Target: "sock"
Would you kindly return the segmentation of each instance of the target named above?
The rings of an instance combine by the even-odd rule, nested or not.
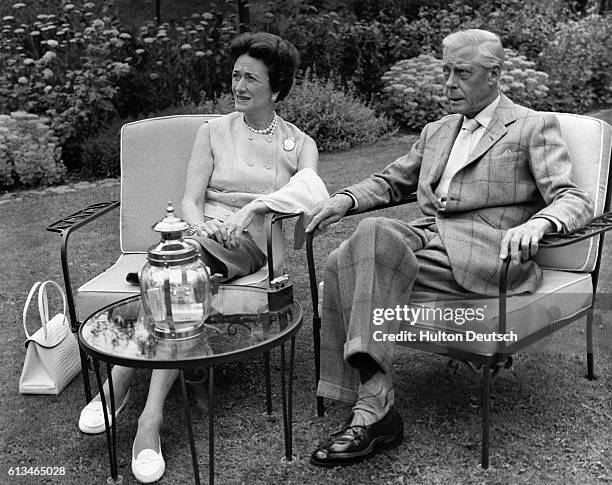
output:
[[[353,408],[353,419],[351,423],[353,425],[369,426],[383,418],[394,404],[394,394],[391,376],[387,373],[380,371],[372,376],[368,381],[360,385],[358,391],[358,399]]]
[[[379,365],[367,354],[363,353],[359,353],[352,356],[349,361],[349,364],[359,370],[360,382],[361,384],[365,384],[369,380],[378,372],[383,372]]]

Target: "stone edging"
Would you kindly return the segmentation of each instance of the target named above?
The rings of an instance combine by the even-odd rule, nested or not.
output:
[[[67,184],[39,189],[26,190],[17,192],[11,192],[0,195],[0,204],[6,203],[10,201],[18,201],[25,197],[37,196],[54,195],[69,193],[98,187],[109,186],[115,186],[120,185],[120,178],[107,178],[91,182],[87,181],[72,182]]]

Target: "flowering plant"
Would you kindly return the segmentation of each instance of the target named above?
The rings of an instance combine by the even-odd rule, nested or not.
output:
[[[0,115],[0,187],[10,187],[14,185],[32,186],[47,185],[61,180],[65,172],[65,168],[61,161],[61,149],[58,144],[58,139],[54,135],[48,124],[49,120],[30,113],[22,112],[15,112],[10,115]]]
[[[112,11],[108,8],[103,9],[104,14],[101,19],[94,14],[95,5],[91,2],[65,3],[61,15],[51,14],[38,14],[31,22],[23,22],[29,17],[24,3],[13,4],[15,15],[3,16],[3,54],[0,60],[0,107],[3,112],[20,110],[41,115],[49,118],[51,127],[61,143],[97,127],[115,113],[113,101],[118,91],[116,85],[117,79],[127,74],[131,68],[128,64],[119,60],[123,54],[129,35],[118,30],[118,21],[111,16]]]
[[[0,113],[19,111],[37,114],[49,119],[49,124],[64,149],[65,162],[71,168],[79,168],[82,141],[91,136],[111,119],[145,114],[168,106],[190,102],[194,103],[223,91],[229,80],[227,58],[221,49],[236,33],[234,27],[220,16],[211,13],[195,14],[178,26],[147,24],[134,34],[129,33],[122,25],[112,0],[106,0],[99,5],[85,0],[59,0],[45,4],[54,13],[40,13],[33,0],[13,3],[9,15],[0,16],[0,26],[3,40],[0,49]],[[0,8],[5,13],[7,6]]]
[[[388,114],[409,128],[420,129],[429,121],[437,119],[445,115],[448,110],[443,88],[445,80],[441,60],[431,55],[424,54],[415,58],[399,61],[381,78],[385,86],[383,90],[383,105]],[[534,69],[535,64],[510,49],[505,49],[505,62],[500,81],[500,90],[505,93],[515,102],[537,109],[544,101],[549,90],[547,74]]]

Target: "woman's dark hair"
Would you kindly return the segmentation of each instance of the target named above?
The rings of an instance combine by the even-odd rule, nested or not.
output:
[[[268,69],[271,91],[278,94],[277,101],[282,101],[287,95],[292,87],[296,68],[299,62],[299,55],[297,49],[290,43],[273,34],[261,32],[257,33],[251,33],[247,32],[239,35],[230,42],[230,52],[233,64],[241,55],[246,54],[263,62]]]

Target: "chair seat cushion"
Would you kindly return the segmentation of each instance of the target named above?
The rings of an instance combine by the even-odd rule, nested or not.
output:
[[[441,353],[470,353],[488,357],[499,352],[513,353],[561,327],[564,320],[571,319],[590,306],[592,295],[592,283],[591,274],[549,270],[544,270],[542,280],[536,292],[532,294],[511,297],[507,299],[506,341],[500,341],[499,324],[499,303],[497,298],[479,298],[476,294],[473,299],[463,299],[448,301],[433,301],[410,304],[408,318],[403,318],[396,339],[398,344],[414,348]],[[379,338],[384,338],[384,334],[379,334]]]
[[[132,285],[126,281],[127,274],[131,272],[139,273],[146,262],[146,253],[123,253],[110,268],[78,288],[75,300],[78,320],[82,321],[93,313],[110,304],[133,295],[140,293],[140,287]],[[255,273],[231,281],[231,286],[251,286],[263,288],[267,288],[267,265]],[[219,300],[219,308],[229,308],[232,306]],[[238,290],[233,290],[229,293],[235,293]],[[223,297],[227,299],[229,294]]]
[[[572,162],[572,170],[575,182],[590,195],[594,205],[593,216],[601,215],[605,208],[611,146],[611,127],[603,121],[586,116],[564,113],[554,113],[559,121],[563,137],[571,156]],[[541,247],[534,260],[543,268],[582,272],[589,272],[594,270],[597,260],[599,237],[594,237],[564,247],[554,248]]]

